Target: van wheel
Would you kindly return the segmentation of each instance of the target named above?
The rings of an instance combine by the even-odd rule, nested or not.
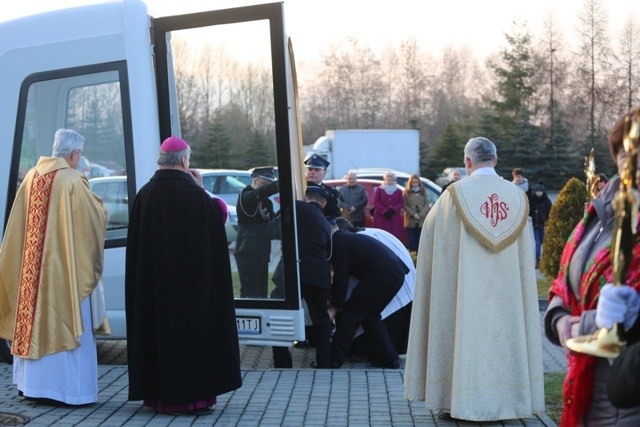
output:
[[[11,365],[13,362],[13,356],[11,353],[11,341],[0,339],[0,358],[6,363]]]

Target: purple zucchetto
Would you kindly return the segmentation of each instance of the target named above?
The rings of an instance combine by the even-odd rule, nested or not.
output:
[[[171,136],[163,141],[161,145],[160,150],[166,152],[172,152],[184,150],[189,147],[187,143],[182,139],[174,136]]]

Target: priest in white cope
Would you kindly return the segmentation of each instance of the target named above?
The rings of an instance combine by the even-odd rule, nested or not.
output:
[[[96,334],[109,334],[109,328],[104,309],[104,294],[100,283],[103,267],[103,253],[106,225],[106,211],[100,198],[91,192],[87,179],[77,168],[84,148],[84,138],[73,130],[61,129],[55,133],[52,157],[40,157],[35,167],[28,172],[16,195],[0,249],[0,337],[11,340],[14,359],[14,382],[25,397],[46,403],[60,403],[74,405],[94,403],[98,398],[98,380]]]
[[[405,374],[405,399],[424,401],[426,409],[437,410],[439,418],[483,421],[524,418],[544,410],[544,394],[541,337],[534,259],[532,255],[531,233],[525,232],[529,210],[525,193],[496,174],[494,168],[498,159],[495,145],[487,138],[477,137],[469,140],[464,149],[464,161],[468,177],[453,184],[442,194],[427,216],[421,236]]]

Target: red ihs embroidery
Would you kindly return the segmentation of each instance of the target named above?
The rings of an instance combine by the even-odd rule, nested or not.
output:
[[[498,222],[507,218],[507,212],[509,208],[505,202],[498,202],[498,195],[495,193],[488,197],[489,200],[483,203],[480,208],[480,211],[486,218],[491,219],[491,225],[496,228]]]

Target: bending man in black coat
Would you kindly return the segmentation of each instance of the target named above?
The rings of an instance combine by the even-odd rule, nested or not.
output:
[[[318,186],[310,185],[306,189],[305,199],[307,203],[296,201],[296,216],[298,247],[300,262],[300,269],[301,295],[306,301],[310,317],[312,322],[311,333],[316,350],[316,368],[330,368],[331,333],[332,327],[328,312],[328,305],[330,281],[329,259],[331,248],[331,228],[322,211],[328,195],[324,189]]]
[[[377,350],[380,361],[379,366],[394,369],[399,367],[398,354],[386,328],[381,319],[381,313],[401,287],[404,281],[404,277],[410,270],[386,245],[369,236],[341,231],[336,231],[333,236],[333,253],[331,259],[334,271],[331,293],[330,306],[342,312],[336,319],[336,331],[333,337],[331,352],[331,368],[339,368],[344,362],[351,342],[360,324],[365,333],[373,343],[372,347]],[[359,283],[348,297],[349,275],[359,279]]]

